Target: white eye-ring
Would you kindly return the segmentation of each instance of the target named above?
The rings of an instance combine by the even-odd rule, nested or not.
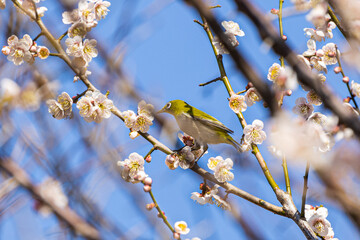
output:
[[[168,104],[167,102],[166,109],[170,109],[171,105],[170,101]]]

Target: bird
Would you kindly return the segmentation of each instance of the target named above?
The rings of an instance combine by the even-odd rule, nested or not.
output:
[[[180,129],[185,133],[190,136],[192,136],[201,147],[205,153],[208,148],[208,144],[218,144],[222,143],[229,144],[233,146],[240,152],[240,144],[233,139],[230,135],[234,133],[231,129],[228,128],[218,120],[210,115],[190,105],[182,100],[172,100],[167,103],[158,113],[168,113],[174,116]]]

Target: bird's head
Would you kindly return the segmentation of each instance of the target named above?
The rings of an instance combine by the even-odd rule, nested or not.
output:
[[[162,113],[165,112],[173,115],[176,116],[186,111],[186,109],[190,107],[187,103],[181,100],[171,100],[173,101],[169,101],[158,113]]]

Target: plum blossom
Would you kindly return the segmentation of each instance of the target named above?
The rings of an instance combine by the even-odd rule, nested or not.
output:
[[[101,94],[99,91],[87,91],[85,95],[78,101],[76,106],[80,110],[80,114],[83,118],[84,116],[85,121],[90,122],[95,121],[96,123],[100,123],[104,118],[108,119],[111,115],[111,109],[113,108],[113,104],[112,100],[109,100],[106,95]]]
[[[95,4],[94,9],[96,21],[97,19],[98,21],[105,17],[108,13],[109,11],[108,7],[110,7],[111,3],[108,1],[98,0],[94,2],[96,3]]]
[[[50,54],[50,52],[48,48],[44,46],[38,46],[37,49],[37,54],[40,59],[46,59]]]
[[[217,49],[219,55],[220,54],[229,54],[229,52],[227,48],[225,46],[220,40],[217,36],[215,36],[213,42],[215,48]],[[233,48],[237,47],[239,44],[239,43],[236,38],[235,35],[231,34],[232,33],[225,32],[226,38],[227,36],[228,41]]]
[[[322,100],[321,99],[313,89],[311,89],[307,94],[307,99],[309,103],[314,105],[317,106],[321,105],[322,104]]]
[[[194,192],[191,195],[191,199],[192,199],[201,205],[204,205],[208,203],[211,204],[213,204],[213,196],[217,194],[218,192],[219,185],[215,184],[211,189],[207,186],[204,186],[202,183],[200,186],[201,190],[202,188],[202,193]]]
[[[175,154],[170,154],[169,156],[168,154],[165,160],[165,163],[170,170],[175,170],[179,165],[179,159],[177,155]]]
[[[322,57],[316,56],[312,56],[310,59],[310,63],[316,70],[321,71],[325,71],[323,72],[327,73],[327,68],[325,62],[324,62]]]
[[[301,97],[295,100],[296,107],[295,105],[292,110],[294,113],[303,117],[306,119],[311,115],[314,110],[314,108],[311,103],[307,103],[306,99],[302,97]]]
[[[307,42],[307,44],[308,50],[303,53],[302,55],[306,57],[310,57],[316,55],[316,44],[315,40],[311,39],[310,38]]]
[[[236,36],[241,36],[239,37],[245,36],[245,34],[240,28],[238,24],[238,23],[231,21],[224,21],[221,23],[224,28],[225,28],[226,32],[232,34]]]
[[[280,75],[282,67],[277,63],[274,63],[268,70],[268,72],[267,79],[271,81],[276,82],[277,80]]]
[[[82,39],[80,36],[76,36],[72,38],[67,38],[65,41],[65,43],[67,47],[66,52],[69,56],[80,57],[82,56],[83,46]]]
[[[328,215],[328,211],[327,208],[323,207],[314,207],[310,205],[305,205],[305,216],[306,220],[309,224],[316,234],[326,239],[331,239],[334,237],[334,233],[332,228],[331,227],[331,223],[326,219]]]
[[[136,183],[142,180],[138,177],[141,176],[143,177],[147,175],[145,174],[144,173],[144,164],[145,162],[143,157],[137,153],[135,152],[134,152],[129,155],[129,158],[124,160],[125,161],[118,161],[117,164],[120,168],[122,178],[126,181],[129,182]]]
[[[175,232],[181,234],[185,235],[189,233],[190,231],[190,229],[188,227],[186,222],[184,221],[179,221],[174,224],[174,228]]]
[[[260,101],[262,99],[260,95],[257,90],[253,87],[252,87],[248,89],[245,94],[245,101],[247,105],[247,106],[251,106],[256,102]]]
[[[336,56],[339,52],[337,54],[337,49],[335,44],[333,43],[329,43],[322,47],[323,55],[323,60],[326,65],[332,65],[337,63],[337,59]]]
[[[220,182],[231,181],[232,179],[233,181],[234,175],[230,170],[232,169],[233,165],[233,161],[229,158],[228,158],[224,160],[221,156],[217,156],[216,158],[210,158],[208,162],[208,165],[210,169],[214,171],[214,175],[216,179]]]
[[[8,60],[13,62],[16,65],[20,65],[25,61],[30,63],[33,61],[33,57],[30,51],[30,49],[33,44],[33,42],[31,38],[28,34],[25,34],[22,39],[19,40],[14,34],[7,39],[9,51],[6,51]]]
[[[360,84],[353,81],[351,83],[351,90],[352,94],[353,94],[358,97],[360,97]]]
[[[50,99],[46,101],[46,103],[49,109],[48,110],[49,112],[54,118],[59,119],[71,118],[73,114],[72,111],[72,107],[73,101],[71,97],[65,92],[62,93],[62,94],[58,96],[57,100],[53,99]]]
[[[266,138],[266,133],[262,130],[264,126],[263,122],[260,120],[254,120],[251,125],[246,125],[243,132],[245,136],[244,137],[245,142],[249,144],[253,143],[256,144],[261,144]]]
[[[154,108],[152,104],[148,104],[143,100],[139,102],[138,107],[138,114],[136,115],[133,111],[129,110],[122,112],[122,115],[125,121],[125,125],[132,131],[140,131],[144,133],[148,131],[150,126],[153,124],[152,122],[154,118],[152,114],[154,110]]]
[[[247,108],[247,103],[246,105],[245,97],[242,95],[232,94],[229,101],[229,105],[232,110],[236,113],[244,112]]]
[[[97,42],[95,39],[90,39],[92,40],[85,39],[84,43],[83,44],[83,49],[82,56],[87,63],[89,63],[92,59],[98,55],[98,52],[96,48]]]
[[[288,67],[281,67],[279,64],[275,63],[268,69],[268,72],[267,79],[273,82],[273,83],[277,85],[275,86],[281,89],[296,89],[298,84],[297,81],[296,73],[293,71]]]
[[[224,161],[224,159],[220,156],[216,156],[218,157],[213,158],[215,157],[212,157],[208,159],[208,163],[207,165],[210,170],[215,170],[216,167],[218,163]]]

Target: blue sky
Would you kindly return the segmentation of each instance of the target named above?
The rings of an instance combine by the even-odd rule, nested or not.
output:
[[[151,10],[156,9],[156,1],[135,1],[129,4],[124,1],[111,1],[112,5],[108,16],[91,33],[103,44],[108,53],[112,53],[119,42],[118,25],[125,21],[124,27],[129,26],[130,31],[121,44],[126,49],[122,65],[126,74],[141,93],[159,109],[169,100],[181,99],[215,117],[235,131],[234,138],[239,141],[242,134],[241,126],[228,106],[227,93],[220,81],[204,87],[197,86],[219,76],[216,60],[206,35],[202,28],[192,20],[200,18],[195,11],[181,1],[172,1],[151,17]],[[146,221],[134,201],[140,199],[146,203],[151,200],[142,190],[142,186],[124,182],[118,177],[109,176],[108,166],[96,161],[108,153],[99,148],[97,154],[91,155],[83,145],[76,146],[79,134],[71,130],[73,126],[71,121],[57,121],[49,115],[45,115],[52,123],[53,132],[63,131],[60,136],[68,136],[62,144],[53,150],[57,155],[66,149],[78,147],[85,148],[69,159],[69,168],[78,166],[90,159],[94,166],[89,172],[84,173],[81,188],[118,227],[130,235],[143,231],[136,239],[161,239]],[[239,227],[230,214],[213,205],[201,206],[190,199],[191,192],[198,191],[201,180],[194,172],[178,169],[171,172],[164,164],[165,154],[156,151],[152,156],[153,162],[146,166],[146,171],[154,179],[153,190],[160,206],[165,212],[170,222],[185,220],[192,230],[187,237],[199,237],[203,239],[247,239],[243,231]],[[0,225],[0,239],[55,239],[57,235],[45,234],[51,232],[55,232],[58,227],[54,216],[44,219],[33,211],[30,197],[22,190],[17,190],[23,197],[24,204],[19,212],[7,217]],[[239,48],[266,81],[267,70],[274,62],[278,62],[278,57],[271,52],[266,51],[254,27],[248,19],[235,11],[232,1],[217,1],[223,8],[214,10],[221,20],[230,20],[238,22],[246,36],[238,39],[240,43]],[[230,196],[230,200],[237,205],[241,214],[255,230],[261,232],[264,239],[304,239],[302,233],[291,220],[277,216],[237,197]],[[231,183],[276,205],[277,201],[254,157],[250,154],[244,154],[246,159],[234,166],[235,180]],[[126,158],[129,154],[135,151],[144,156],[152,147],[139,137],[134,140],[128,139],[128,130],[118,119],[112,117],[104,124],[90,124],[82,121],[81,126],[90,131],[106,131],[112,148],[123,144],[123,149],[119,158],[112,161]],[[359,235],[355,228],[339,207],[324,196],[317,197],[319,181],[311,171],[310,176],[309,203],[313,205],[323,204],[329,208],[329,218],[338,239],[351,239]],[[54,68],[41,68],[61,83],[59,93],[66,91],[73,95],[84,90],[83,83],[72,83],[72,73],[57,59],[52,59],[47,62],[36,63],[41,67],[48,64]],[[307,49],[303,28],[312,26],[301,14],[284,19],[284,32],[288,37],[289,44],[300,53]],[[45,23],[52,24],[51,31],[59,35],[67,29],[61,22],[61,13],[56,2],[48,0],[40,3],[50,9],[44,18]],[[89,79],[104,92],[109,88],[104,79],[105,64],[99,57],[91,63],[90,69],[94,73]],[[224,56],[225,67],[232,86],[237,91],[243,90],[248,82],[237,72],[229,56]],[[292,167],[290,171],[295,203],[300,209],[301,199],[303,169]],[[231,147],[218,145],[210,147],[209,152],[199,163],[204,169],[208,158],[212,156],[235,157]],[[266,146],[261,145],[261,149],[280,186],[284,187],[280,161],[272,158],[266,151]],[[261,103],[257,103],[243,114],[249,124],[255,119],[267,120],[268,112],[263,108]],[[136,110],[137,104],[116,94],[115,90],[109,95],[121,110]],[[149,132],[173,149],[177,147],[172,143],[177,137],[176,132],[170,139],[154,125]],[[257,0],[252,2],[268,13],[271,8],[277,8],[278,1],[261,1]],[[291,109],[297,96],[305,96],[305,92],[300,89],[291,98],[287,98],[285,107]],[[36,182],[41,182],[47,174],[41,170],[31,171],[32,179]],[[0,77],[21,78],[16,71],[1,73]],[[342,45],[343,41],[337,28],[333,41]],[[330,84],[336,86],[335,76],[330,70],[328,76]],[[342,83],[338,89],[342,97],[346,96],[346,89]],[[154,224],[169,234],[159,218]],[[104,231],[105,239],[115,239],[113,234]],[[20,113],[16,113],[15,120],[24,123]],[[170,115],[165,117],[176,127],[174,119]],[[32,37],[36,35],[35,27],[29,24],[33,30]],[[285,1],[285,7],[291,6],[289,1]],[[138,193],[135,197],[131,195],[132,190]],[[126,17],[130,16],[130,20],[122,21]],[[149,214],[156,215],[155,210]],[[11,7],[9,3],[6,12]]]

